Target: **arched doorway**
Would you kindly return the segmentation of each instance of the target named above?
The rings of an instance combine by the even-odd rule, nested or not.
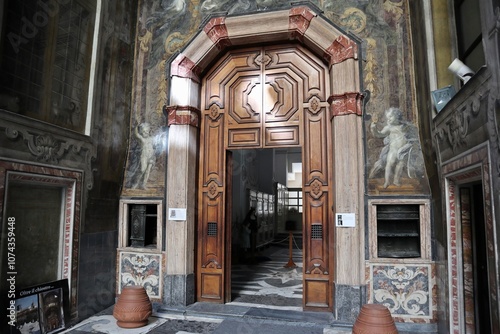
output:
[[[355,212],[359,218],[364,216],[362,201],[363,169],[361,138],[361,95],[359,78],[358,43],[350,36],[330,24],[307,7],[301,6],[282,11],[254,14],[246,16],[213,18],[172,63],[170,69],[171,83],[168,111],[169,135],[169,165],[185,166],[185,170],[168,168],[167,176],[167,208],[186,208],[186,222],[166,221],[166,279],[176,283],[176,297],[183,283],[185,291],[179,298],[181,303],[189,303],[190,293],[196,290],[194,300],[227,303],[230,280],[227,276],[229,261],[226,217],[230,216],[226,205],[229,164],[226,151],[241,148],[302,147],[303,166],[304,222],[303,236],[304,294],[303,305],[304,309],[332,311],[335,291],[334,278],[343,285],[359,285],[364,278],[364,264],[361,257],[336,256],[334,244],[343,246],[346,254],[363,254],[364,225],[360,224],[354,229],[333,233],[335,212]],[[195,129],[199,129],[200,147],[195,144]],[[197,174],[198,184],[193,185]],[[252,45],[260,48],[245,48]]]

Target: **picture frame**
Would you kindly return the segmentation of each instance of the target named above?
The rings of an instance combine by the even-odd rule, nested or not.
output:
[[[68,323],[69,317],[69,287],[67,278],[45,284],[24,288],[16,291],[15,305],[16,311],[16,319],[15,326],[10,326],[10,333],[18,333],[27,332],[35,334],[54,334],[65,329]]]

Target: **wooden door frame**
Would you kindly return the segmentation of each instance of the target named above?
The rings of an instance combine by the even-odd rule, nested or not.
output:
[[[337,184],[335,188],[337,193],[343,193],[342,203],[331,210],[356,210],[360,218],[364,216],[362,203],[358,203],[361,198],[351,189],[362,189],[363,178],[360,171],[363,167],[362,150],[358,144],[361,137],[362,94],[360,87],[360,79],[361,63],[358,58],[361,43],[359,39],[334,25],[309,7],[302,5],[285,10],[259,13],[234,17],[220,17],[209,20],[200,32],[170,63],[170,88],[168,112],[168,124],[187,125],[200,127],[200,93],[201,77],[218,57],[230,48],[266,43],[267,44],[296,41],[328,64],[329,73],[330,87],[328,94],[329,127],[341,141],[333,140],[336,157],[329,162],[331,177]],[[355,273],[341,274],[340,284],[360,284],[364,277],[362,259],[355,259]],[[360,247],[364,233],[361,227],[340,238],[348,247]],[[350,159],[358,168],[342,169],[342,175],[335,176],[336,165]],[[313,270],[333,277],[334,268],[333,258],[331,268],[317,268]],[[193,208],[202,204],[188,190],[187,199],[192,201]],[[188,226],[196,226],[195,213],[187,221]],[[340,178],[348,178],[352,181],[348,186],[338,182]],[[215,287],[220,283],[212,276],[208,275]],[[222,302],[223,298],[218,297],[214,289],[214,301]],[[216,191],[219,186],[215,181],[211,185]],[[222,263],[205,264],[216,268]],[[317,184],[304,184],[317,190]],[[193,265],[187,264],[186,275],[190,275],[189,268]],[[352,156],[352,148],[355,148],[356,156]],[[331,310],[333,306],[331,302],[326,309]],[[333,249],[333,236],[329,242]],[[204,232],[198,229],[197,237]],[[339,122],[333,121],[340,115]],[[340,152],[336,149],[345,146]],[[167,199],[170,191],[167,187]],[[199,288],[199,278],[196,283]]]
[[[232,256],[232,224],[231,220],[232,214],[232,176],[233,160],[231,151],[226,149],[225,151],[226,159],[225,175],[226,199],[224,202],[225,212],[225,251],[224,257],[225,272],[226,274],[224,279],[225,283],[224,300],[225,303],[231,302],[232,280],[231,276]]]
[[[333,233],[333,195],[332,138],[327,98],[329,90],[328,68],[323,62],[304,47],[293,44],[281,44],[233,50],[224,55],[205,76],[202,87],[202,109],[200,141],[200,152],[198,224],[198,256],[197,261],[198,275],[197,296],[199,301],[230,301],[229,239],[231,226],[227,212],[230,207],[230,185],[228,181],[230,160],[229,149],[236,149],[302,147],[303,229],[303,309],[333,311],[333,280],[334,268]],[[281,93],[265,99],[270,90]]]

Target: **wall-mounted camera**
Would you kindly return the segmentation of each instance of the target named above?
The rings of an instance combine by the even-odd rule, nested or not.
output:
[[[461,61],[457,58],[449,65],[448,69],[462,80],[464,84],[475,74],[472,70]]]

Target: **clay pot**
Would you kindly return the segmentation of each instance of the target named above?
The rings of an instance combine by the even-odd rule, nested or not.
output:
[[[124,328],[136,328],[144,326],[148,324],[148,319],[152,312],[152,305],[148,295],[144,287],[135,285],[130,286],[125,286],[114,307],[113,315],[117,321],[117,326]]]
[[[380,304],[364,304],[353,326],[352,334],[397,334],[398,332],[393,319],[390,312],[388,308]]]

